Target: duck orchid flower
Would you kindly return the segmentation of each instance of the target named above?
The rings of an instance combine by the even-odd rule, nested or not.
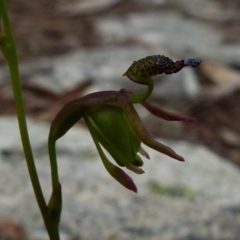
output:
[[[170,59],[162,55],[154,55],[134,62],[125,73],[124,76],[137,83],[149,86],[146,91],[139,93],[133,93],[125,89],[118,91],[109,91],[95,92],[70,102],[63,107],[52,123],[49,135],[49,145],[55,147],[55,142],[65,134],[80,118],[84,118],[103,163],[106,169],[112,177],[128,189],[137,192],[137,188],[133,181],[121,168],[124,167],[138,174],[144,173],[142,168],[143,162],[140,156],[141,155],[149,160],[149,156],[142,147],[142,143],[159,152],[179,161],[184,161],[184,159],[170,148],[154,140],[143,125],[133,105],[135,103],[140,103],[155,116],[171,121],[195,122],[193,118],[181,116],[177,114],[168,112],[149,103],[145,100],[150,96],[154,86],[153,80],[150,78],[160,73],[170,74],[178,72],[184,67],[188,66],[195,67],[199,65],[201,61],[197,58],[189,58],[179,61],[174,62]],[[118,166],[109,161],[104,152],[103,147],[115,161]]]

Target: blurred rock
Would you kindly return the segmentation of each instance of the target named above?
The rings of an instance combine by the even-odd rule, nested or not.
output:
[[[238,4],[239,5],[238,1],[228,1],[206,0],[181,0],[177,1],[171,0],[167,3],[170,4],[176,7],[176,6],[189,16],[200,19],[210,21],[217,21],[221,22],[226,21],[226,22],[233,21],[239,21],[239,12],[237,8]]]
[[[219,130],[219,134],[221,138],[221,141],[225,144],[232,147],[236,147],[239,148],[240,146],[240,136],[234,131],[226,127],[224,127]]]
[[[181,99],[185,99],[190,100],[197,96],[200,90],[198,79],[194,70],[190,68],[185,68],[187,69],[184,69],[180,72],[179,73],[168,76],[163,75],[161,76],[156,77],[155,83],[155,87],[153,93],[150,97],[157,99],[162,98],[171,101],[172,97],[174,100]]]
[[[155,54],[162,54],[162,50],[169,52],[175,56],[196,56],[205,59],[213,60],[238,67],[240,66],[240,44],[230,44],[224,43],[224,32],[218,28],[199,20],[193,18],[189,18],[180,14],[165,11],[164,13],[159,14],[152,13],[130,14],[126,17],[110,17],[99,20],[96,24],[97,28],[102,35],[102,38],[106,44],[112,44],[122,42],[126,42],[130,39],[142,44],[155,51]]]
[[[151,161],[145,161],[144,169],[146,173],[142,175],[131,174],[137,184],[139,193],[135,194],[126,190],[109,176],[99,158],[90,135],[86,130],[79,128],[74,128],[62,139],[57,144],[59,172],[63,190],[63,212],[60,227],[62,240],[79,239],[105,239],[128,240],[137,239],[141,240],[150,239],[156,240],[160,239],[179,240],[202,239],[238,239],[240,232],[240,190],[239,186],[240,176],[238,169],[222,158],[211,152],[204,147],[179,141],[164,142],[186,158],[186,163],[180,163],[152,150],[146,148],[150,155]],[[32,239],[39,240],[48,240],[33,193],[23,156],[20,154],[12,158],[2,155],[0,157],[0,200],[1,218],[7,218],[20,223],[27,231]],[[36,163],[46,198],[50,196],[50,172],[46,147],[47,134],[49,126],[40,122],[28,121],[31,139],[36,157]],[[8,128],[8,134],[1,134],[0,151],[5,147],[17,154],[21,146],[18,135],[17,123],[15,118],[0,118],[0,132]]]
[[[160,51],[162,49],[171,50],[178,54],[181,53],[189,54],[196,53],[201,48],[215,47],[221,43],[222,37],[221,31],[217,30],[217,29],[201,22],[197,20],[185,18],[182,15],[170,12],[166,12],[159,14],[148,13],[140,14],[130,14],[126,17],[112,17],[106,18],[96,23],[106,42],[110,43],[114,42],[123,41],[128,38],[132,38],[151,46],[158,46]]]
[[[170,2],[174,7],[174,5],[177,6],[186,13],[191,16],[198,17],[210,20],[215,20],[224,17],[221,10],[221,4],[219,1],[213,0],[180,0],[178,1],[170,0]]]
[[[67,12],[68,14],[72,16],[81,15],[88,15],[100,12],[106,9],[119,2],[121,0],[97,0],[99,1],[91,0],[79,0],[75,1],[66,1],[66,2],[61,4],[58,9],[63,12]]]
[[[203,98],[209,97],[207,98],[219,98],[230,95],[236,91],[240,89],[240,80],[239,82],[240,75],[240,71],[236,70],[224,65],[211,62],[207,61],[205,61],[201,64],[200,69],[205,78],[213,84],[212,87],[208,86],[202,89],[201,94]]]

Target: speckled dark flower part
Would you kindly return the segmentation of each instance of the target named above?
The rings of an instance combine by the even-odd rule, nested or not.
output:
[[[133,63],[129,68],[127,72],[123,75],[132,76],[130,79],[134,80],[136,78],[143,78],[152,77],[158,74],[162,74],[163,73],[167,74],[171,74],[175,73],[179,71],[184,67],[189,66],[194,67],[198,66],[201,62],[201,60],[197,58],[190,58],[183,60],[177,61],[175,62],[169,58],[164,56],[165,55],[153,55],[133,62]]]

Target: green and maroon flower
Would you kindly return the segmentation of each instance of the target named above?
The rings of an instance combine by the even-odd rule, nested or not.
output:
[[[151,77],[159,73],[165,73],[170,74],[179,71],[186,66],[190,66],[194,67],[200,64],[200,59],[191,58],[175,62],[161,55],[157,55],[134,62],[124,75],[128,76],[132,80],[141,84],[148,85],[148,89],[144,92],[140,93],[131,93],[130,91],[123,89],[119,91],[106,91],[93,93],[72,101],[65,106],[56,117],[51,126],[49,137],[49,141],[55,142],[61,137],[83,116],[105,167],[112,177],[113,177],[124,186],[137,193],[137,189],[132,179],[120,168],[124,167],[138,174],[145,173],[142,169],[143,163],[142,157],[149,158],[148,154],[143,150],[142,145],[143,144],[159,152],[179,161],[184,161],[184,159],[170,148],[154,140],[143,125],[132,103],[139,103],[156,116],[169,121],[195,122],[196,121],[192,118],[182,116],[168,112],[151,104],[144,100],[151,94],[153,87],[153,82]],[[108,152],[115,161],[118,166],[115,165],[108,160],[102,148]]]

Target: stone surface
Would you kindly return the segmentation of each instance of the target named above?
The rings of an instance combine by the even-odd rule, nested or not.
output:
[[[134,179],[139,192],[135,194],[125,189],[108,175],[101,162],[88,132],[81,128],[74,128],[57,144],[59,172],[63,190],[63,211],[60,229],[63,240],[78,239],[115,239],[119,240],[142,239],[167,239],[171,240],[202,239],[237,239],[239,235],[240,217],[240,190],[239,186],[240,176],[238,169],[220,157],[209,151],[205,147],[179,141],[163,141],[187,159],[185,163],[178,162],[145,147],[151,157],[151,161],[145,160],[144,169],[146,173],[142,175],[130,174]],[[48,239],[34,198],[19,140],[16,119],[7,117],[0,119],[0,129],[1,133],[0,144],[1,155],[0,160],[0,200],[1,218],[9,218],[25,227],[32,240],[43,240]],[[45,123],[28,121],[37,167],[46,198],[50,195],[50,186],[49,166],[46,145],[47,134],[49,126]]]
[[[126,17],[115,16],[102,19],[96,23],[97,26],[103,38],[107,44],[113,44],[117,42],[126,42],[131,39],[161,54],[164,51],[170,52],[173,56],[197,56],[203,59],[207,59],[217,61],[236,66],[240,66],[240,59],[239,54],[240,48],[239,44],[232,44],[224,43],[224,32],[220,30],[220,29],[195,18],[188,18],[174,12],[168,11],[158,13],[130,14]],[[190,4],[194,9],[193,4]]]
[[[168,48],[166,49],[173,48],[178,49],[178,51],[192,52],[193,49],[205,46],[213,46],[221,42],[221,32],[214,28],[196,20],[183,18],[181,15],[171,13],[170,11],[165,13],[157,14],[129,14],[128,17],[123,18],[119,17],[110,17],[98,22],[98,27],[100,31],[102,31],[104,37],[110,41],[119,41],[125,38],[134,38],[138,40],[152,45],[152,44],[164,47],[164,45]]]
[[[72,16],[81,15],[88,15],[97,13],[102,11],[114,5],[120,1],[118,0],[98,0],[97,2],[93,0],[79,0],[77,1],[67,1],[64,3],[60,4],[59,9],[61,11],[66,12],[70,15]]]
[[[188,68],[182,69],[179,73],[168,76],[163,75],[159,76],[156,77],[155,82],[155,87],[153,92],[154,93],[150,96],[155,99],[164,98],[170,101],[174,98],[175,100],[180,99],[192,99],[198,95],[200,90],[200,86],[197,75],[196,74],[194,69]]]

